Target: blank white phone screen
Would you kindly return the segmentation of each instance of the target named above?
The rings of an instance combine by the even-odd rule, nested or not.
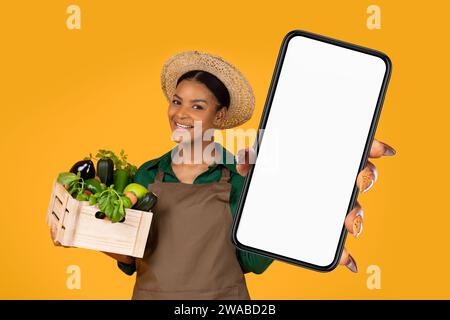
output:
[[[335,258],[342,230],[371,126],[387,66],[382,58],[302,36],[295,36],[289,41],[271,106],[266,126],[236,234],[237,240],[244,245],[323,267],[329,266]]]

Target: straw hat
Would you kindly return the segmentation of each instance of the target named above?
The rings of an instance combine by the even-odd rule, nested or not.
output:
[[[226,116],[221,122],[216,124],[216,128],[221,129],[231,128],[241,125],[251,118],[255,104],[255,100],[252,88],[247,80],[241,72],[234,66],[218,56],[194,50],[195,51],[187,51],[176,54],[169,58],[163,65],[161,76],[161,85],[166,99],[170,102],[175,91],[177,81],[184,73],[194,70],[200,70],[209,72],[221,80],[228,90],[230,95],[230,104]]]

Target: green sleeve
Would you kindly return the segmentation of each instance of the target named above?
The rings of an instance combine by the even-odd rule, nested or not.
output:
[[[135,174],[133,179],[135,183],[141,184],[142,185],[147,188],[148,184],[153,183],[156,175],[157,169],[157,164],[156,160],[151,160],[145,163],[139,167]]]
[[[244,273],[252,272],[256,274],[260,274],[264,272],[274,260],[270,258],[264,257],[257,254],[252,253],[236,249],[239,262]],[[243,188],[244,178],[237,173],[233,173],[231,179],[232,188],[230,196],[230,205],[233,216],[233,220],[236,215],[237,205]]]
[[[136,270],[136,266],[135,263],[131,264],[127,264],[117,261],[117,264],[120,270],[121,270],[126,274],[130,276],[133,275]]]

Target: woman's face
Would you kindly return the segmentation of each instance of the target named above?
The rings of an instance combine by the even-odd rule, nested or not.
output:
[[[226,113],[226,107],[218,108],[219,102],[212,92],[203,84],[195,80],[186,80],[181,81],[178,85],[170,102],[168,112],[168,116],[173,136],[175,141],[184,143],[188,142],[192,142],[197,139],[202,139],[203,135],[206,130],[214,130],[214,121],[219,121],[225,117]],[[197,125],[194,135],[194,125]]]

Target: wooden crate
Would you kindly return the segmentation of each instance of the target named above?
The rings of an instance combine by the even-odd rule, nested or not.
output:
[[[47,215],[47,224],[50,226],[57,225],[57,230],[56,239],[63,245],[121,254],[142,258],[144,253],[145,248],[153,216],[152,211],[148,212],[131,209],[125,209],[126,213],[125,221],[121,223],[113,223],[109,220],[97,219],[94,214],[100,210],[95,206],[89,206],[88,201],[79,201],[73,198],[65,188],[55,180]]]

